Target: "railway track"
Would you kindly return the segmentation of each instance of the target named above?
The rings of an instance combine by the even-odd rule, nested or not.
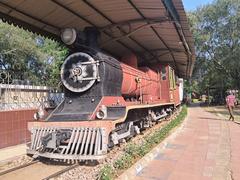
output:
[[[40,161],[38,160],[34,160],[28,163],[26,163],[22,165],[8,169],[4,171],[0,172],[0,177],[4,175],[15,171],[26,167],[36,163]]]
[[[5,180],[9,180],[13,179],[18,180],[23,179],[42,180],[49,180],[53,178],[55,178],[64,173],[79,166],[79,164],[77,163],[70,165],[61,165],[53,164],[55,165],[50,164],[46,164],[41,162],[38,160],[34,160],[32,161],[24,164],[13,168],[8,169],[4,171],[0,172],[0,180],[4,179]]]
[[[49,180],[53,178],[57,177],[62,174],[66,172],[79,166],[78,162],[77,164],[72,165],[63,169],[52,174],[47,177],[46,177],[41,180]]]

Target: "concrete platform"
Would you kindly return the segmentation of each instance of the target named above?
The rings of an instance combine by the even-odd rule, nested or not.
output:
[[[0,150],[0,162],[1,162],[13,159],[19,156],[26,154],[26,144],[22,144],[14,146],[13,146],[1,149]]]
[[[218,180],[228,180],[232,179],[236,180],[240,179],[240,125],[228,121],[223,117],[219,117],[212,113],[207,112],[202,108],[198,106],[189,108],[189,116],[183,127],[177,135],[169,141],[167,141],[166,147],[156,155],[150,163],[133,177],[129,179],[140,180],[211,180],[209,179]]]

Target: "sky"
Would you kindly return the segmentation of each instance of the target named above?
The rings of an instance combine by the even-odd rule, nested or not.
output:
[[[194,10],[199,6],[211,3],[213,0],[183,0],[183,4],[184,4],[185,11],[189,11]]]

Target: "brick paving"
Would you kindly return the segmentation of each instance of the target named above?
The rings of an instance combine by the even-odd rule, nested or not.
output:
[[[139,180],[211,180],[209,179],[218,180],[240,180],[240,125],[232,122],[226,121],[223,117],[219,117],[214,114],[205,111],[203,108],[197,106],[189,108],[189,115],[183,127],[176,137],[170,141],[169,141],[164,150],[160,153],[144,168],[132,179]]]

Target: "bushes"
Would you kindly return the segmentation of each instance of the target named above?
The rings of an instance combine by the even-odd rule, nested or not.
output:
[[[100,175],[100,179],[103,180],[110,180],[117,176],[117,174],[121,171],[130,167],[140,158],[147,154],[153,148],[168,136],[171,130],[180,124],[185,118],[187,114],[187,107],[185,106],[184,105],[181,111],[178,116],[163,127],[157,130],[152,134],[144,138],[143,142],[140,144],[131,143],[125,148],[125,152],[124,153],[120,158],[116,160],[112,166],[108,165],[105,165],[103,169],[101,170]]]

